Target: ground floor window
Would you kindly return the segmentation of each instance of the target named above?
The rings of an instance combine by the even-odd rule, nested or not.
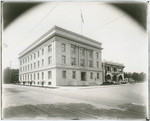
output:
[[[51,82],[48,82],[48,85],[51,85]]]
[[[48,71],[48,79],[51,79],[52,77],[52,72],[50,71]]]
[[[99,73],[97,73],[97,79],[99,79]]]
[[[75,79],[76,77],[76,71],[72,71],[72,78]]]
[[[90,78],[93,79],[93,73],[91,71]]]
[[[66,71],[64,69],[62,72],[62,78],[66,78]]]

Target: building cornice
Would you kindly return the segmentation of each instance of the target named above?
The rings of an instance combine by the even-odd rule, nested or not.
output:
[[[58,36],[68,38],[70,40],[78,42],[84,44],[94,47],[101,49],[102,49],[101,46],[103,44],[92,39],[88,38],[84,36],[70,31],[59,27],[57,26],[55,26],[52,28],[39,38],[29,46],[25,49],[19,54],[19,58],[20,58],[31,51],[32,50],[36,48],[43,43],[54,36]]]

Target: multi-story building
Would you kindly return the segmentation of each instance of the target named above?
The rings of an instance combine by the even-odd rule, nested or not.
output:
[[[119,83],[123,81],[124,81],[124,75],[123,68],[124,70],[124,65],[120,63],[116,63],[111,61],[104,61],[103,63],[102,61],[103,75],[103,82],[110,82]]]
[[[56,26],[55,26],[33,43],[19,54],[20,67],[19,76],[20,82],[29,82],[35,85],[39,85],[43,84],[45,86],[50,86],[71,85],[85,85],[102,84],[102,75],[101,52],[102,48],[101,47],[101,43],[93,40],[84,36],[78,34],[61,28]]]

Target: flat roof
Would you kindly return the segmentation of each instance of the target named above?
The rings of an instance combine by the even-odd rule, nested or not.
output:
[[[94,40],[82,35],[76,33],[62,28],[55,25],[55,26],[48,31],[35,41],[29,46],[26,48],[19,54],[19,58],[31,51],[33,49],[34,49],[40,45],[42,45],[40,44],[46,41],[50,38],[54,36],[58,36],[66,38],[71,40],[74,41],[84,44],[95,47],[99,49],[104,49],[102,48],[101,47],[102,43]]]

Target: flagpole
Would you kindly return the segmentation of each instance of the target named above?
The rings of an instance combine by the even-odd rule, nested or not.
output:
[[[81,35],[82,33],[82,17],[81,19]],[[80,15],[82,15],[82,10],[80,8]]]

